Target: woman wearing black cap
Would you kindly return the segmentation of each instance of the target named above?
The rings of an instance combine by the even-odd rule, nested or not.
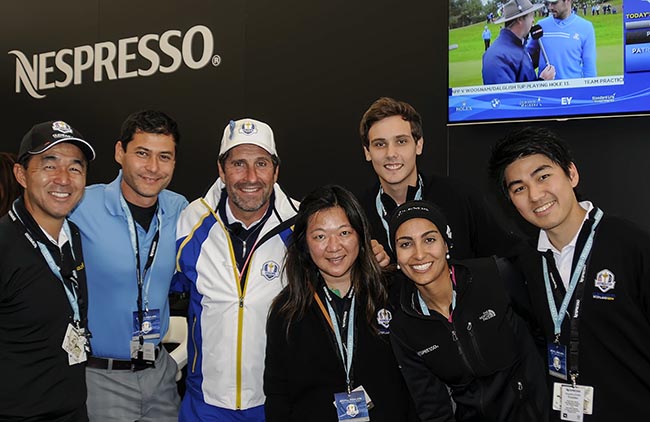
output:
[[[303,200],[296,218],[292,241],[288,247],[285,268],[288,285],[273,302],[267,325],[267,343],[264,382],[266,422],[334,422],[341,420],[386,422],[405,422],[413,418],[407,389],[390,346],[388,331],[393,314],[387,307],[387,294],[382,283],[382,274],[370,246],[368,222],[359,204],[352,194],[337,185],[316,189]]]
[[[421,421],[545,421],[548,416],[548,402],[543,364],[525,324],[512,310],[496,259],[489,258],[455,261],[449,259],[452,234],[441,211],[427,201],[410,201],[397,208],[393,213],[390,224],[391,245],[396,253],[398,266],[401,271],[396,277],[405,277],[399,299],[400,305],[391,324],[391,342],[414,401]]]

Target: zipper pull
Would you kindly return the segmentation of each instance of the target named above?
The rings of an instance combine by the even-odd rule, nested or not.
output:
[[[472,323],[470,322],[468,322],[467,327],[467,331],[471,332],[472,328]]]
[[[243,308],[244,304],[244,298],[245,297],[241,296],[239,298],[239,307],[242,308]]]
[[[451,332],[453,341],[455,342],[458,341],[458,338],[455,330],[452,330]]]

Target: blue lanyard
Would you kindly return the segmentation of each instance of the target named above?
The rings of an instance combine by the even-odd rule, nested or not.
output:
[[[549,276],[548,265],[546,257],[542,255],[542,259],[543,273],[546,290],[548,304],[554,324],[554,333],[558,339],[561,332],[561,326],[567,310],[570,301],[578,282],[583,282],[586,270],[586,262],[592,247],[596,228],[603,216],[603,212],[597,208],[590,234],[584,246],[571,278],[567,291],[562,302],[559,310],[556,308]]]
[[[335,312],[330,303],[330,300],[326,301],[328,312],[332,321],[335,335],[341,357],[344,359],[344,366],[346,373],[346,384],[349,394],[351,390],[350,372],[352,364],[354,341],[354,331],[355,297],[353,290],[350,294],[352,295],[352,300],[350,309],[348,313],[347,330],[346,348],[344,351],[344,347],[338,321]],[[323,286],[327,297],[330,299],[326,286]]]
[[[136,275],[139,292],[144,287],[144,305],[145,311],[148,311],[148,294],[151,281],[151,275],[148,271],[155,261],[155,257],[158,247],[159,237],[162,224],[162,211],[159,204],[156,215],[157,221],[157,228],[149,250],[149,255],[145,264],[145,268],[141,269],[141,263],[139,249],[139,243],[136,225],[124,197],[120,194],[120,202],[127,219],[131,243],[134,252],[136,263]]]
[[[455,288],[456,283],[455,280],[455,275],[452,267],[451,271],[452,285],[453,286],[452,293],[452,300],[450,314],[448,321],[451,322],[453,312],[456,306],[456,300],[457,296]],[[427,305],[419,291],[417,293],[419,302],[423,315],[430,316],[430,312]]]
[[[378,193],[376,197],[376,209],[386,233],[386,237],[389,245],[391,245],[390,236],[390,232],[387,220],[386,219],[388,216],[380,196],[384,193],[382,185],[380,185]],[[420,175],[418,175],[418,188],[415,195],[413,199],[416,200],[422,200],[422,190],[423,184],[422,179]]]
[[[35,242],[49,267],[52,272],[61,282],[65,291],[68,301],[73,311],[74,318],[74,322],[78,323],[81,320],[79,306],[78,302],[76,270],[73,270],[73,274],[71,278],[72,284],[72,289],[69,289],[64,281],[59,268],[47,247],[40,241],[36,240]],[[69,226],[68,221],[64,220],[62,228],[66,234],[69,243],[73,259],[75,261],[74,251],[72,245],[72,238]],[[20,219],[14,205],[12,208],[12,215],[10,217]]]

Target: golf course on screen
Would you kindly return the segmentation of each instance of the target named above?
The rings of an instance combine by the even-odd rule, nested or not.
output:
[[[449,87],[458,87],[482,85],[482,58],[484,51],[484,43],[481,35],[486,24],[484,21],[468,26],[449,30]],[[597,76],[624,75],[623,17],[622,0],[607,2],[616,10],[616,13],[592,15],[591,6],[587,7],[587,13],[583,15],[583,8],[579,8],[577,14],[582,17],[592,22],[595,31],[597,50]],[[503,24],[488,23],[491,34],[492,43],[498,36]],[[534,19],[536,23],[544,17],[539,16]]]

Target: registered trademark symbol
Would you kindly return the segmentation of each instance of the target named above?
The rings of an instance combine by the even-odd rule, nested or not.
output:
[[[211,61],[213,66],[216,67],[220,65],[221,61],[221,57],[218,55],[214,55]]]

